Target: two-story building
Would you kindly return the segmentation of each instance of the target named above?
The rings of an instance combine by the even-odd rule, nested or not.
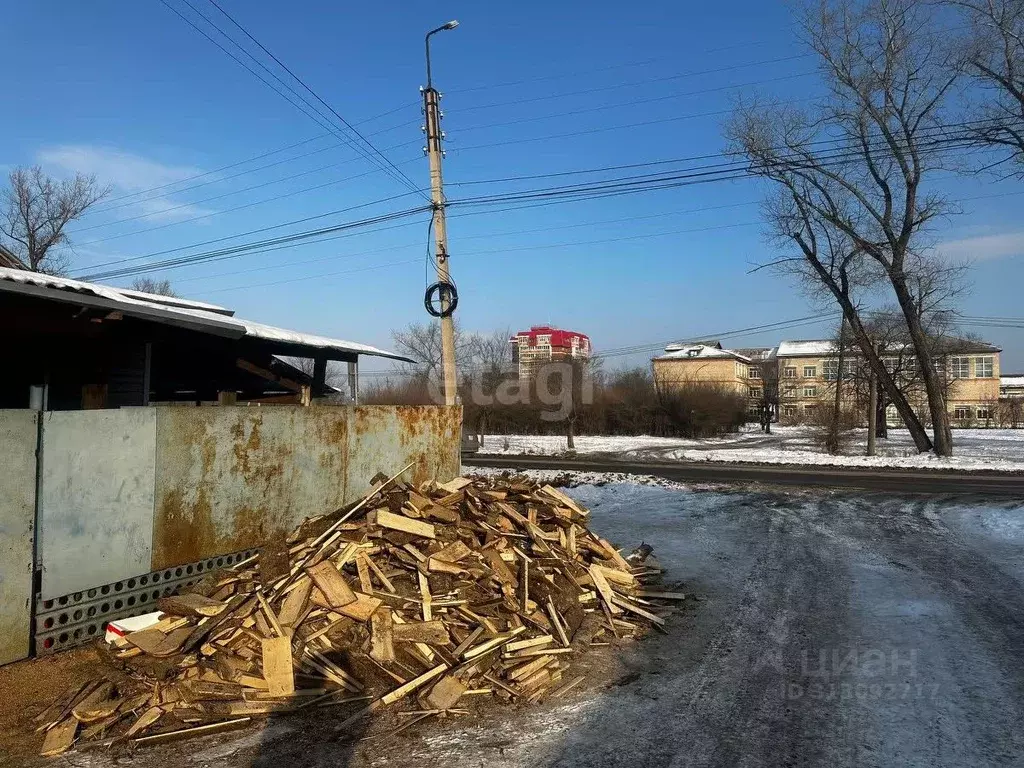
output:
[[[813,417],[815,410],[835,397],[835,383],[839,377],[839,354],[835,342],[828,340],[787,340],[772,348],[724,349],[718,340],[695,344],[675,344],[667,346],[665,354],[653,359],[654,377],[659,388],[671,388],[686,382],[713,383],[747,396],[751,415],[759,414],[766,403],[774,410],[780,423],[797,423]],[[1008,397],[1012,386],[1000,387],[999,348],[984,342],[956,339],[945,344],[947,351],[936,359],[943,380],[948,408],[954,426],[987,425],[994,423],[999,396]],[[927,418],[927,401],[914,358],[906,347],[883,352],[886,365],[902,383],[914,408]],[[847,407],[860,412],[866,407],[866,372],[858,350],[846,349],[844,353],[842,402]],[[891,423],[898,424],[898,414],[891,407],[888,412]]]
[[[749,357],[736,351],[724,349],[718,340],[710,340],[691,344],[671,344],[665,347],[665,354],[652,359],[655,382],[659,389],[666,391],[688,384],[696,383],[719,386],[727,390],[741,394],[760,397],[761,392],[757,391],[760,377],[760,366]]]

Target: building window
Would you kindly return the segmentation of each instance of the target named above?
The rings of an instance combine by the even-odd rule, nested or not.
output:
[[[790,367],[788,366],[784,368],[784,378],[797,378],[797,371],[796,367]]]
[[[993,378],[993,357],[989,356],[985,357],[975,357],[975,376],[979,378]]]
[[[758,366],[750,366],[748,369],[748,378],[755,379],[761,379],[761,372]]]
[[[758,398],[758,399],[762,397],[763,392],[762,388],[758,387],[749,387],[749,397],[754,398]]]
[[[969,420],[971,417],[971,408],[968,406],[955,406],[953,412],[953,416],[955,420]]]
[[[827,381],[835,381],[838,379],[839,365],[838,359],[834,358],[832,359],[826,359],[821,362],[822,378]]]
[[[795,417],[797,412],[796,407],[792,406],[783,406],[783,412],[784,416],[789,417]]]
[[[817,386],[805,386],[803,389],[803,397],[817,397]]]
[[[806,378],[815,378],[817,375],[817,366],[811,365],[805,365],[803,368],[803,376]]]
[[[808,404],[804,406],[804,410],[806,414],[812,414],[816,411],[818,406],[815,404]]]
[[[970,357],[954,357],[950,359],[951,376],[958,379],[970,377]]]
[[[976,411],[977,418],[980,420],[989,420],[993,418],[993,414],[991,406],[979,406]]]

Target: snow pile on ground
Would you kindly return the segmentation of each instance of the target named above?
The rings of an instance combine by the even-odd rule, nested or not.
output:
[[[517,471],[487,467],[463,466],[460,473],[464,476],[492,477],[506,474],[524,476],[533,482],[550,484],[557,487],[602,486],[610,484],[621,483],[659,487],[674,490],[689,490],[696,487],[654,476],[615,472],[592,472],[539,469]]]
[[[854,430],[843,455],[833,456],[823,452],[817,445],[812,428],[797,426],[789,427],[775,426],[771,434],[763,434],[757,427],[749,427],[741,432],[710,439],[667,438],[647,436],[580,436],[575,438],[577,454],[597,454],[603,457],[633,460],[738,462],[742,463],[975,470],[1024,471],[1024,430],[996,429],[957,429],[953,432],[955,456],[943,459],[932,454],[918,454],[906,430],[889,429],[890,438],[877,440],[877,456],[865,457],[866,429]],[[488,435],[480,453],[519,455],[561,455],[566,453],[566,438],[560,436]]]

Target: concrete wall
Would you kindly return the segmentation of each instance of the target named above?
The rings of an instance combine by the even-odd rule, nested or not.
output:
[[[3,458],[4,468],[0,473],[0,664],[23,658],[29,653],[36,481],[37,412],[25,410],[2,410],[0,414],[0,454]]]
[[[404,478],[418,483],[428,479],[449,480],[460,471],[461,409],[430,406],[307,407],[294,406],[250,407],[205,408],[126,408],[117,410],[53,412],[44,415],[40,512],[40,554],[44,600],[85,590],[171,566],[258,546],[269,538],[288,531],[306,517],[328,513],[364,494],[376,473],[393,474],[412,461],[415,465]],[[29,447],[16,450],[19,455],[34,455],[35,431]]]

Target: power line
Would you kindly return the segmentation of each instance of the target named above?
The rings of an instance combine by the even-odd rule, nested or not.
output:
[[[451,201],[448,205],[488,205],[498,202],[519,202],[538,199],[566,197],[593,199],[602,196],[610,196],[718,181],[745,178],[751,174],[745,163],[739,164],[735,163],[720,163],[669,174],[643,174],[582,184],[543,188]],[[848,149],[818,156],[818,162],[835,164],[855,155]],[[934,151],[942,145],[957,141],[956,137],[946,137],[932,140],[920,146],[920,151]],[[161,266],[144,265],[133,269],[150,271]],[[140,260],[148,257],[137,257],[126,261]],[[191,259],[173,264],[191,263]],[[132,273],[121,271],[118,275]],[[272,229],[286,224],[264,229]],[[186,250],[188,246],[176,250]]]
[[[623,83],[606,85],[533,97],[499,101],[481,105],[473,105],[459,108],[460,113],[507,106],[511,104],[518,105],[565,98],[570,96],[583,95],[677,80],[693,77],[699,77],[747,68],[781,63],[806,58],[814,54],[799,54],[703,70],[686,72],[654,78],[649,78]]]
[[[256,201],[221,210],[214,211],[189,218],[79,243],[80,246],[87,246],[156,231],[214,217],[291,197],[360,178],[379,172],[378,168],[372,168],[361,173],[283,193]],[[354,157],[347,160],[297,173],[287,177],[250,186],[243,189],[177,205],[152,214],[146,214],[77,230],[72,234],[77,234],[84,231],[131,221],[202,205],[206,203],[288,181],[325,170],[354,162]],[[403,164],[414,162],[418,157],[403,161]]]
[[[500,88],[517,86],[578,76],[594,74],[621,69],[647,65],[663,61],[667,57],[657,57],[648,59],[571,72],[565,72],[530,78],[462,88],[448,89],[448,93],[465,93],[483,90],[491,91]],[[754,41],[709,49],[697,52],[701,55],[739,49],[745,49],[770,44],[767,40],[762,39]]]
[[[418,190],[417,185],[388,158],[353,125],[347,120],[332,106],[327,102],[302,79],[259,41],[218,3],[214,0],[208,1],[237,28],[242,32],[265,53],[269,56],[311,95],[352,132],[368,147],[412,190]]]
[[[256,229],[245,232],[213,239],[190,245],[167,249],[139,256],[113,260],[93,266],[94,268],[141,261],[155,257],[188,250],[202,246],[209,245],[278,229],[356,210],[378,204],[390,202],[408,196],[413,193],[404,193],[397,195],[329,212]],[[93,279],[94,275],[76,277],[84,280]],[[319,230],[311,230],[297,234],[305,235]],[[417,211],[422,209],[420,208],[411,209]]]
[[[87,214],[104,213],[154,200],[165,199],[173,195],[178,195],[213,184],[220,183],[326,152],[345,145],[341,143],[336,143],[300,154],[225,176],[218,176],[221,172],[283,152],[325,138],[338,138],[332,133],[324,133],[312,138],[263,153],[248,159],[232,163],[166,184],[112,198],[110,201],[124,200],[194,180],[214,176],[215,178],[162,194],[124,202],[87,211]],[[378,135],[419,122],[414,120],[376,131],[370,135]],[[318,170],[332,167],[336,164],[321,166]],[[117,222],[107,222],[98,226],[104,226]],[[351,162],[358,158],[351,158],[343,162]],[[408,104],[399,109],[408,108]]]
[[[159,1],[195,30],[255,77],[327,131],[341,140],[358,154],[371,163],[387,171],[390,176],[394,173],[385,168],[349,137],[340,132],[336,126],[332,124],[330,118],[322,113],[311,103],[284,81],[261,61],[237,42],[214,22],[199,10],[188,0],[182,0],[192,11],[205,21],[223,37],[281,85],[285,90],[281,91],[259,73],[226,48],[190,19],[176,9],[166,0]],[[407,182],[400,177],[396,177],[404,186]],[[298,101],[293,100],[288,94],[294,96]]]
[[[371,218],[278,237],[262,241],[232,247],[212,252],[191,255],[168,260],[115,270],[92,276],[88,279],[107,279],[142,274],[158,270],[232,257],[264,246],[291,243],[335,232],[363,227],[413,215],[430,210],[428,205],[390,213]]]

